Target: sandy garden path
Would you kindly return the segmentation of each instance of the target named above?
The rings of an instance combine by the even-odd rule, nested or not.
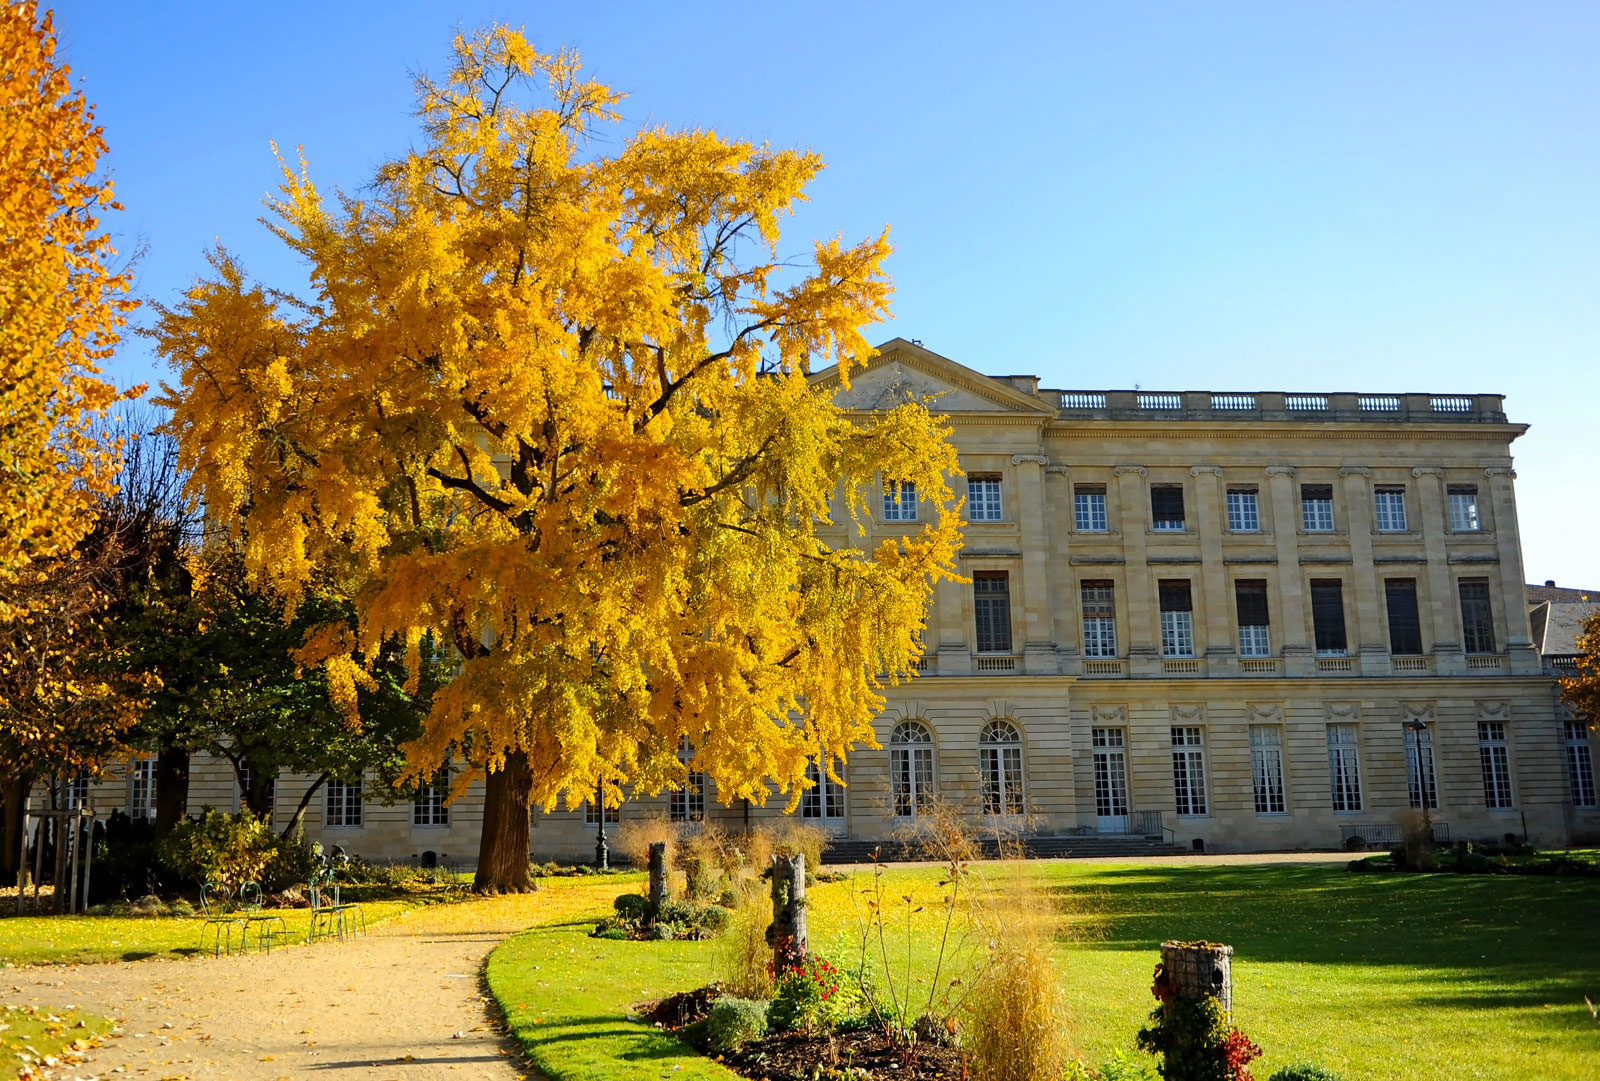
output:
[[[11,969],[0,973],[0,1001],[78,1008],[117,1020],[122,1032],[56,1078],[245,1081],[478,1079],[509,1081],[525,1077],[511,1044],[496,1031],[479,975],[486,955],[508,935],[546,917],[548,893],[415,910],[380,924],[364,937],[239,956]]]

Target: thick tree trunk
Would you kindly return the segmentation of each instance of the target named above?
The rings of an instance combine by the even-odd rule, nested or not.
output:
[[[157,837],[165,837],[186,814],[189,778],[190,754],[188,750],[178,746],[165,746],[158,752],[155,766],[156,812],[155,830]]]
[[[503,768],[486,777],[483,821],[477,872],[474,881],[474,891],[481,893],[516,893],[531,892],[536,888],[529,872],[531,838],[530,817],[531,772],[525,753],[518,751],[507,755]]]
[[[327,772],[323,772],[307,789],[303,795],[294,813],[280,835],[287,839],[291,838],[302,822],[306,811],[314,795],[330,776]]]
[[[774,854],[772,858],[771,896],[773,904],[772,943],[774,950],[774,972],[779,975],[805,966],[808,948],[806,901],[806,875],[804,854],[798,853],[792,855]]]
[[[667,862],[667,842],[652,842],[649,847],[648,863],[649,875],[649,905],[648,914],[649,922],[653,924],[659,917],[661,906],[670,899]]]
[[[0,886],[7,886],[16,884],[19,868],[22,821],[22,811],[26,803],[31,785],[27,778],[18,777],[7,780],[0,788],[0,803],[3,807],[3,826],[0,830]]]

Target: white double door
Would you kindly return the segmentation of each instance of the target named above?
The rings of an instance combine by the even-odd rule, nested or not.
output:
[[[1092,732],[1092,755],[1094,774],[1097,827],[1100,832],[1122,833],[1127,831],[1129,824],[1129,791],[1126,758],[1126,741],[1124,729],[1115,728],[1094,728]]]

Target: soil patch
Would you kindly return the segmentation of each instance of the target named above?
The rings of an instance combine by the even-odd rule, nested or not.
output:
[[[888,1079],[895,1081],[955,1081],[966,1076],[962,1056],[958,1048],[924,1044],[909,1048],[891,1044],[880,1031],[812,1035],[799,1033],[775,1034],[745,1045],[737,1052],[724,1056],[724,1064],[747,1078],[771,1081],[811,1081],[819,1070],[850,1069],[861,1080]]]

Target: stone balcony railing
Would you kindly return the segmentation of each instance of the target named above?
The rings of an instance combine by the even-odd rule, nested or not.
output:
[[[1282,421],[1506,423],[1502,394],[1400,394],[1168,391],[1123,390],[1101,391],[1040,389],[1037,394],[1056,405],[1064,419],[1139,420]]]

